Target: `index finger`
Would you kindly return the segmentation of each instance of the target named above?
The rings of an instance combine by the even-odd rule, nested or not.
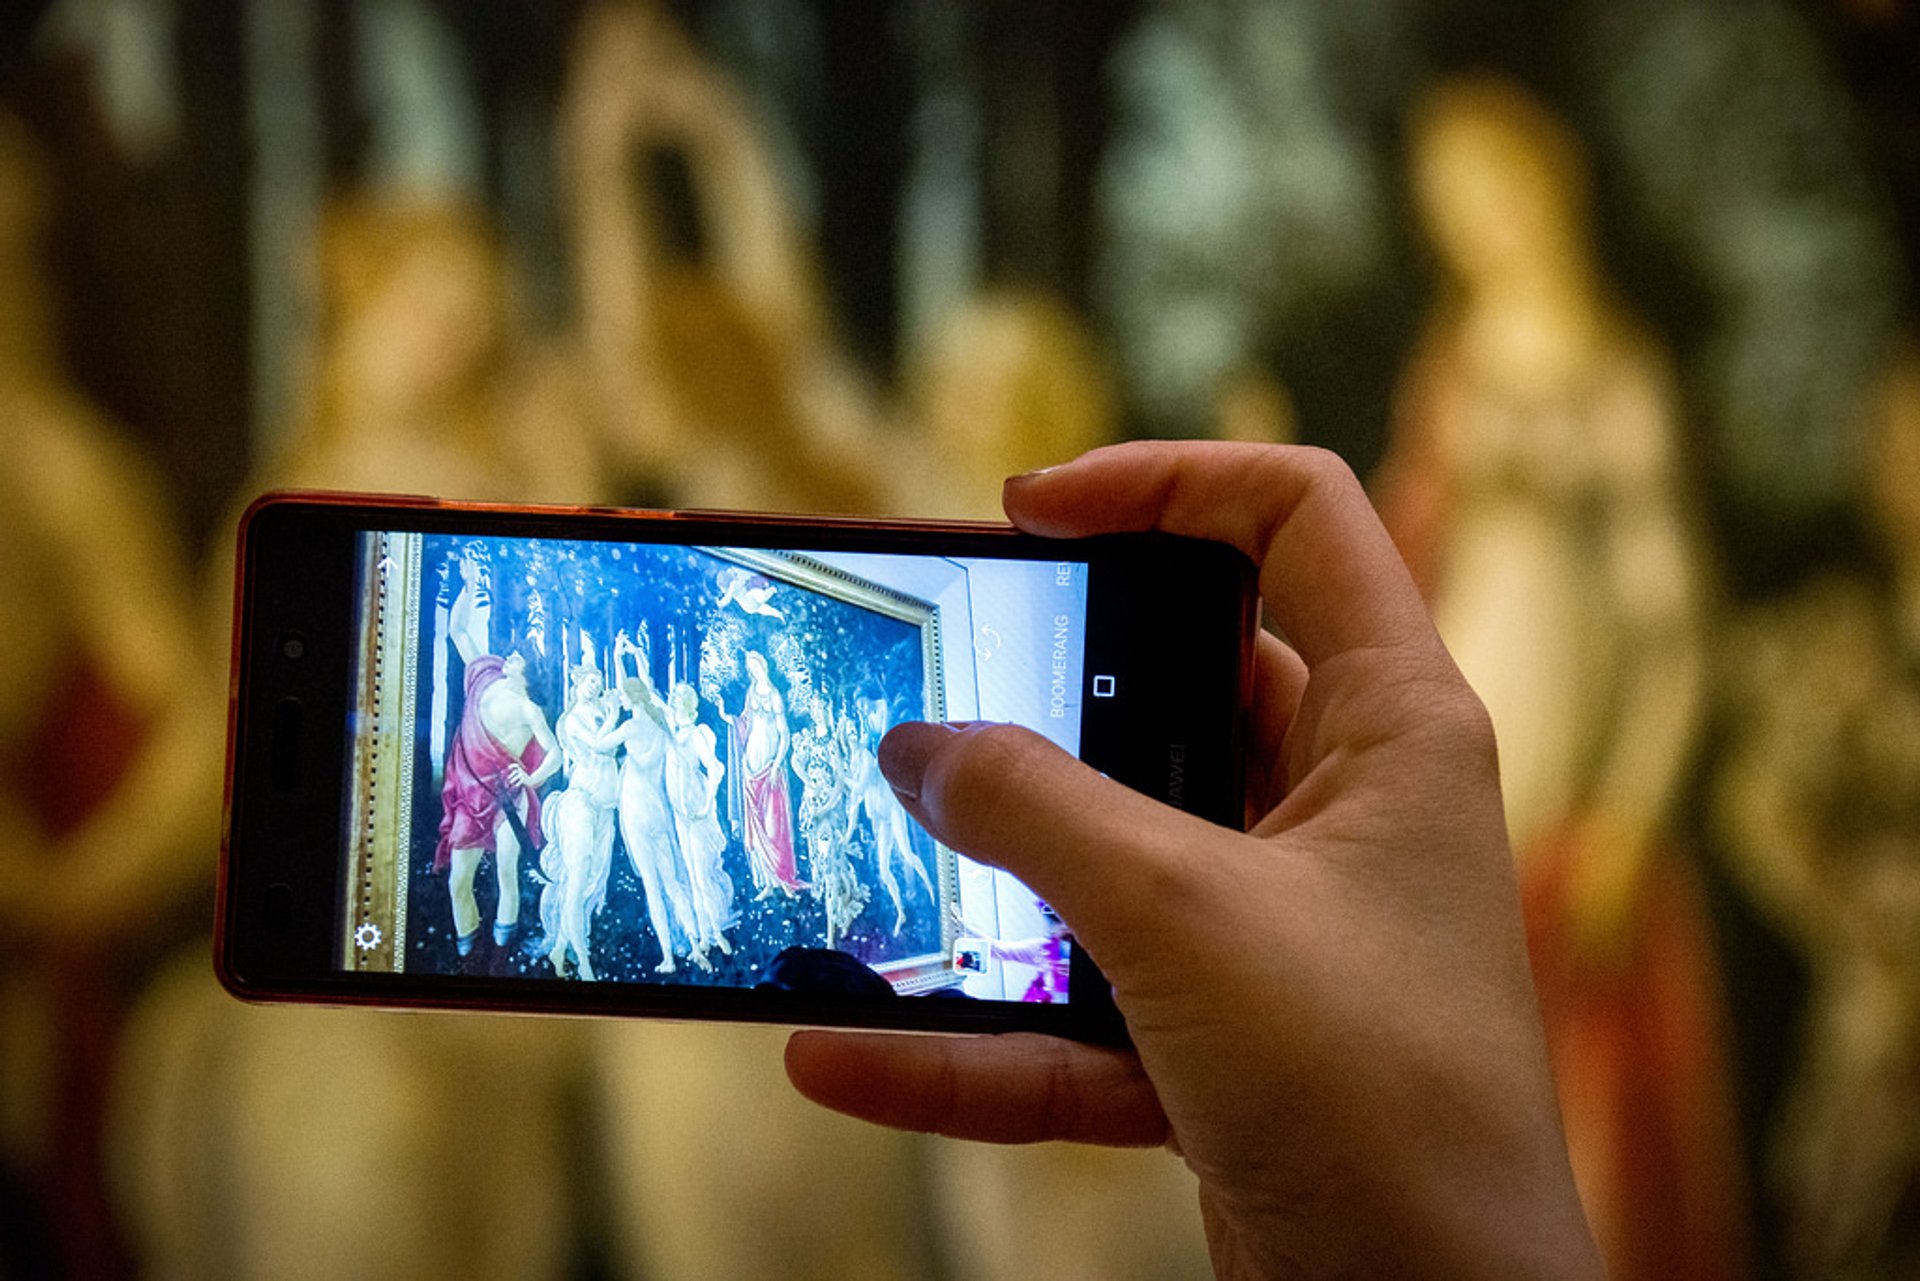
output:
[[[1259,564],[1262,597],[1292,646],[1311,668],[1350,649],[1440,647],[1424,601],[1356,477],[1337,455],[1315,448],[1219,442],[1140,441],[1097,449],[1068,464],[1008,480],[1003,499],[1009,519],[1027,531],[1060,538],[1149,529],[1229,543]]]

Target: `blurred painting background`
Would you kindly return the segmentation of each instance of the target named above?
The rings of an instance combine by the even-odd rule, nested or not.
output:
[[[0,1099],[0,1276],[1167,1277],[1206,1274],[1191,1180],[1169,1153],[981,1149],[875,1132],[800,1105],[783,1082],[776,1031],[245,1009],[216,991],[206,956],[220,787],[232,522],[262,488],[307,485],[494,497],[993,517],[1000,477],[1128,436],[1295,440],[1336,449],[1362,474],[1496,722],[1537,978],[1583,1200],[1618,1277],[1920,1277],[1920,12],[1900,0],[1102,4],[797,0],[527,4],[512,0],[21,0],[0,11]]]

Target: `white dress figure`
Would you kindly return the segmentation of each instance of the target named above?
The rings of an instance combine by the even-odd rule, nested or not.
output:
[[[732,881],[724,869],[723,859],[727,841],[719,820],[717,798],[724,770],[715,750],[716,738],[711,728],[698,723],[699,695],[693,686],[684,682],[675,685],[667,705],[668,740],[665,775],[669,802],[672,806],[682,862],[688,881],[696,928],[693,946],[696,960],[703,958],[706,947],[715,947],[731,956],[733,948],[723,932],[737,922]]]
[[[748,856],[758,899],[766,899],[778,891],[790,898],[810,887],[798,875],[793,832],[793,809],[788,779],[791,736],[784,699],[772,682],[766,657],[755,650],[744,655],[749,682],[739,713],[719,712],[729,726],[729,757],[735,764],[733,787],[734,812]]]
[[[633,713],[616,733],[625,750],[621,766],[617,809],[619,830],[635,872],[642,883],[649,917],[663,956],[655,971],[669,974],[676,970],[675,951],[692,951],[692,959],[703,968],[710,968],[703,952],[690,947],[698,934],[687,887],[681,874],[673,812],[666,793],[665,765],[669,738],[663,708],[646,675],[644,662],[636,662],[636,675],[627,676],[625,659],[640,653],[624,630],[614,642],[615,669],[623,699]]]
[[[556,732],[565,760],[567,787],[550,801],[546,813],[548,841],[540,869],[550,883],[542,895],[540,909],[545,951],[558,977],[564,974],[569,955],[580,979],[595,979],[589,955],[590,927],[593,916],[604,901],[610,871],[616,807],[619,793],[618,737],[620,706],[607,690],[598,669],[586,665],[576,672],[574,700],[557,722]]]

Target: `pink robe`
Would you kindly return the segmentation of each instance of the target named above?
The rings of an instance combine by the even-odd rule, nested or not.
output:
[[[485,729],[479,710],[483,694],[502,678],[503,658],[483,654],[466,667],[464,708],[458,734],[448,753],[443,788],[443,812],[433,870],[440,873],[449,869],[453,849],[481,849],[494,853],[496,826],[502,811],[502,799],[513,791],[506,778],[507,767],[518,762],[527,773],[537,769],[545,754],[537,740],[530,741],[518,760]],[[540,823],[540,799],[535,789],[522,785],[527,805],[524,822],[530,848],[537,850],[544,844]]]
[[[1746,1210],[1737,1151],[1738,1120],[1727,1050],[1730,1036],[1704,895],[1686,861],[1670,848],[1653,856],[1630,909],[1631,944],[1614,969],[1585,959],[1569,929],[1572,878],[1584,859],[1575,824],[1548,836],[1523,864],[1522,891],[1530,955],[1549,1051],[1568,1131],[1594,1147],[1606,1190],[1589,1209],[1611,1275],[1620,1281],[1676,1277],[1697,1281],[1735,1281],[1752,1273],[1746,1238]]]
[[[742,838],[752,864],[756,885],[778,884],[791,893],[810,888],[798,875],[792,828],[792,809],[785,762],[782,758],[757,775],[739,767],[742,805]],[[734,721],[730,733],[730,753],[735,762],[743,762],[754,711],[750,701]]]
[[[1033,966],[1037,971],[1020,999],[1026,1003],[1062,1003],[1068,999],[1070,945],[1064,935],[1051,935],[1044,938],[1013,944],[993,943],[991,949],[994,955],[1003,961]]]
[[[29,986],[59,993],[52,1016],[55,1039],[47,1055],[55,1068],[45,1103],[58,1114],[60,1139],[45,1152],[0,1162],[7,1189],[21,1204],[8,1207],[7,1217],[45,1231],[43,1262],[50,1275],[122,1275],[132,1271],[106,1186],[106,1115],[127,998],[125,940],[105,934],[19,952],[0,966],[0,972],[26,976]],[[123,701],[100,666],[81,655],[68,660],[47,685],[41,716],[17,744],[0,743],[0,766],[37,839],[67,837],[105,806],[126,781],[152,726]],[[61,875],[59,861],[48,859],[48,875]],[[13,1256],[0,1249],[0,1272]]]

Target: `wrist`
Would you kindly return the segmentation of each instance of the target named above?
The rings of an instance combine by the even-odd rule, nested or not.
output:
[[[1605,1272],[1575,1187],[1552,1085],[1543,1073],[1532,1108],[1520,1107],[1510,1095],[1499,1108],[1483,1109],[1476,1123],[1430,1149],[1425,1168],[1407,1172],[1404,1183],[1382,1187],[1384,1196],[1399,1192],[1413,1217],[1408,1226],[1410,1249],[1401,1275],[1604,1280]],[[1480,1142],[1462,1142],[1466,1135],[1480,1136]]]
[[[1605,1281],[1606,1273],[1577,1196],[1569,1188],[1563,1196],[1544,1197],[1528,1191],[1490,1203],[1460,1207],[1464,1212],[1435,1232],[1436,1247],[1428,1258],[1411,1260],[1408,1275],[1469,1278],[1495,1276],[1533,1281]]]
[[[1524,1029],[1503,1036],[1484,1026],[1473,1071],[1428,1056],[1417,1078],[1370,1090],[1319,1150],[1292,1148],[1279,1168],[1261,1159],[1251,1169],[1231,1156],[1218,1178],[1202,1178],[1220,1275],[1354,1275],[1417,1278],[1604,1278],[1604,1269],[1576,1190],[1543,1049],[1530,1049]],[[1214,1166],[1219,1155],[1186,1146],[1197,1171]]]
[[[1413,1207],[1404,1184],[1392,1189],[1391,1211],[1376,1219],[1354,1219],[1328,1234],[1296,1219],[1281,1233],[1267,1233],[1254,1224],[1236,1231],[1230,1214],[1208,1214],[1216,1269],[1221,1278],[1288,1276],[1380,1276],[1447,1281],[1498,1277],[1524,1281],[1606,1281],[1606,1272],[1576,1197],[1546,1199],[1525,1195],[1489,1201],[1459,1195],[1457,1189]]]

